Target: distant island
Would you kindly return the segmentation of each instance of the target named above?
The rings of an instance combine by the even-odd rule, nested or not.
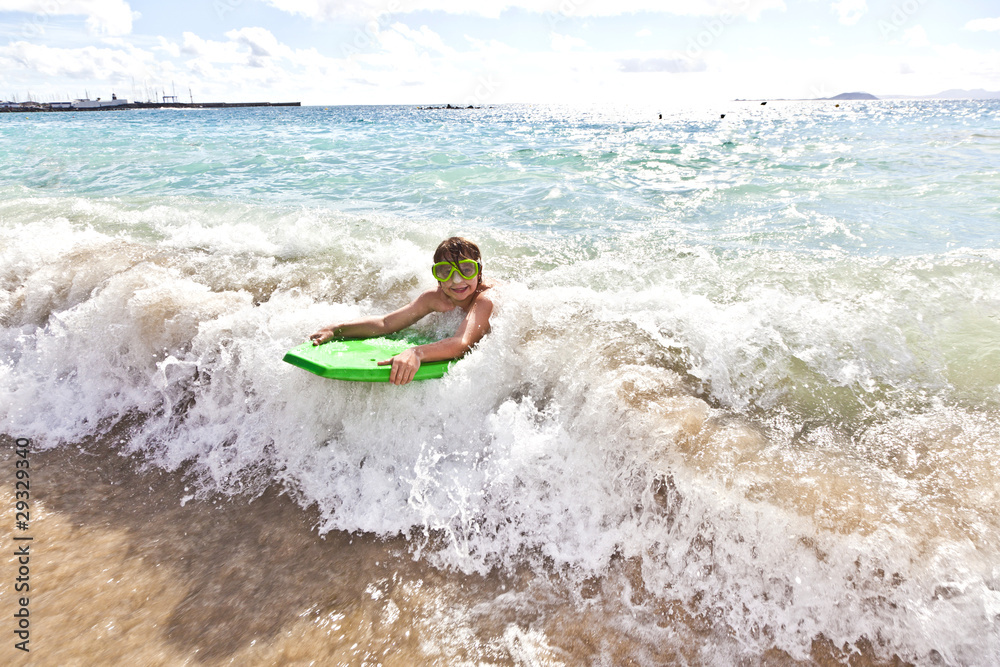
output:
[[[963,89],[950,89],[936,94],[919,96],[907,95],[884,95],[880,97],[866,92],[846,92],[832,97],[812,98],[790,98],[746,99],[738,98],[734,101],[750,102],[749,101],[765,103],[769,101],[852,101],[903,100],[977,100],[1000,99],[1000,91],[989,91],[982,89],[967,90]]]
[[[751,101],[760,102],[764,104],[769,101],[837,101],[858,100],[873,101],[881,98],[866,92],[845,92],[832,97],[814,98],[789,98],[749,99],[742,99],[738,98],[734,101]]]
[[[878,100],[879,98],[874,95],[863,92],[849,92],[847,93],[842,93],[833,97],[823,98],[816,98],[822,100],[834,100],[838,101],[843,100]]]

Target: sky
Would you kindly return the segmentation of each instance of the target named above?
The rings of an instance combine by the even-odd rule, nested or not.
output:
[[[67,101],[88,96],[146,101],[175,93],[180,101],[210,102],[297,101],[306,105],[385,104],[615,103],[664,106],[748,98],[818,98],[859,90],[880,96],[929,95],[953,88],[1000,91],[1000,1],[984,0],[173,0],[0,0],[0,100]]]

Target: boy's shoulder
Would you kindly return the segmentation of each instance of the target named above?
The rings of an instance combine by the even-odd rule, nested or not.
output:
[[[493,302],[491,290],[496,286],[496,283],[492,282],[482,285],[477,291],[475,298],[475,302],[486,302],[492,304]]]
[[[447,298],[439,288],[429,288],[420,294],[416,301],[417,302],[425,305],[434,311],[441,312],[446,312],[454,308],[453,304]]]

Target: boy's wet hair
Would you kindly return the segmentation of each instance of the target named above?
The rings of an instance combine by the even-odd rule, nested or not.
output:
[[[440,243],[434,254],[434,262],[458,260],[460,258],[466,258],[475,260],[480,266],[480,272],[482,268],[481,254],[478,246],[474,243],[461,237],[451,237]]]

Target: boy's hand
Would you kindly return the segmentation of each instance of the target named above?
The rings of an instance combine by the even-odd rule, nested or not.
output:
[[[411,382],[420,366],[421,362],[415,348],[410,348],[391,358],[378,362],[378,366],[392,365],[390,377],[390,383],[397,385],[402,385]]]
[[[314,346],[317,346],[330,340],[335,337],[335,332],[336,326],[332,326],[323,328],[309,336],[309,339],[312,340]]]

